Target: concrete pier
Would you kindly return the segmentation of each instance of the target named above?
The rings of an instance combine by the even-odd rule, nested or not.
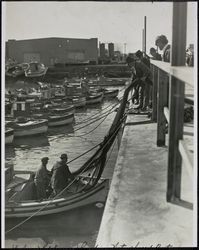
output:
[[[119,152],[109,193],[96,243],[96,247],[189,247],[193,246],[193,210],[181,204],[167,203],[166,198],[167,172],[168,151],[167,146],[163,147],[157,147],[156,143],[157,129],[157,124],[149,121],[146,115],[128,115]],[[182,170],[182,193],[188,202],[192,202],[192,196],[193,184],[190,180],[187,171]]]

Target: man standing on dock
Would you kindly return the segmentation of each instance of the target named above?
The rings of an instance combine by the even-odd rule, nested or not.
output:
[[[162,61],[166,62],[170,62],[170,53],[171,47],[166,36],[165,35],[161,35],[157,37],[155,43],[155,44],[159,49],[163,51],[162,60]]]

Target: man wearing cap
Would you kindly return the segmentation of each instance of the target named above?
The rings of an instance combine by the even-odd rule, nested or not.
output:
[[[34,178],[34,182],[36,187],[37,195],[37,199],[46,199],[47,197],[46,191],[50,181],[50,179],[49,175],[50,171],[48,171],[46,167],[49,159],[48,157],[43,157],[41,160],[41,164],[36,173]]]
[[[68,185],[74,178],[73,174],[71,173],[67,164],[66,164],[68,159],[67,154],[62,154],[60,158],[62,160],[57,161],[54,165],[52,169],[51,185],[53,189],[54,194],[56,195],[61,192],[64,188],[68,186]]]
[[[170,62],[170,52],[171,48],[169,42],[168,44],[168,39],[165,37],[167,36],[161,35],[157,37],[155,43],[156,46],[162,51],[163,51],[162,57],[162,61],[166,62]]]

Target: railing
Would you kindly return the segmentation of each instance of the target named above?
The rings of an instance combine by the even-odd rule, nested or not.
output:
[[[167,63],[153,60],[151,62],[151,66],[153,74],[153,92],[152,96],[153,100],[153,105],[152,120],[157,122],[157,146],[164,146],[166,138],[166,125],[168,122],[168,165],[167,188],[167,201],[172,202],[179,201],[181,197],[181,182],[182,162],[184,162],[189,175],[192,179],[193,171],[193,160],[191,155],[183,138],[184,118],[184,103],[194,104],[193,92],[194,86],[194,68],[183,66],[174,67]]]

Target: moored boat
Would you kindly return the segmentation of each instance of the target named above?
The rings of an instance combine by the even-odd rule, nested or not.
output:
[[[103,93],[104,93],[104,97],[107,98],[113,98],[117,97],[118,93],[119,93],[119,89],[109,90],[110,89],[105,89]]]
[[[11,144],[13,142],[14,136],[14,129],[10,128],[5,128],[5,144]]]
[[[77,97],[79,96],[75,97],[76,96],[72,97],[72,102],[76,109],[77,108],[81,108],[86,106],[86,97]]]
[[[49,115],[48,118],[48,126],[51,127],[58,126],[67,125],[72,123],[74,119],[74,114],[72,113],[66,113],[68,114],[60,115]]]
[[[86,103],[87,105],[92,104],[94,104],[101,103],[103,99],[103,95],[104,96],[102,92],[100,93],[92,94],[86,97]]]
[[[37,62],[30,62],[28,67],[29,68],[25,69],[25,76],[28,77],[35,77],[44,76],[46,73],[48,69],[48,67],[45,67],[45,65],[41,63]]]
[[[19,121],[19,120],[14,122],[14,136],[16,137],[25,136],[29,136],[43,134],[47,132],[48,128],[48,120],[46,119],[30,120],[24,119],[23,121]]]
[[[59,213],[90,204],[93,204],[101,202],[105,202],[108,193],[109,183],[109,179],[100,179],[97,185],[86,190],[84,187],[92,180],[88,177],[80,176],[67,190],[57,197],[45,199],[46,200],[39,201],[35,199],[36,193],[34,183],[31,177],[34,173],[30,171],[19,171],[11,175],[13,176],[9,179],[11,179],[6,186],[5,201],[5,218],[28,217],[33,215],[35,216],[39,216]],[[20,175],[24,176],[25,173],[27,177],[25,178],[20,177]]]
[[[63,105],[63,106],[55,108],[51,108],[49,109],[51,113],[56,114],[74,113],[73,114],[75,113],[75,106],[73,105]]]
[[[21,65],[17,65],[13,66],[6,70],[5,75],[6,73],[6,77],[7,76],[15,77],[20,76],[25,74],[24,69]]]

